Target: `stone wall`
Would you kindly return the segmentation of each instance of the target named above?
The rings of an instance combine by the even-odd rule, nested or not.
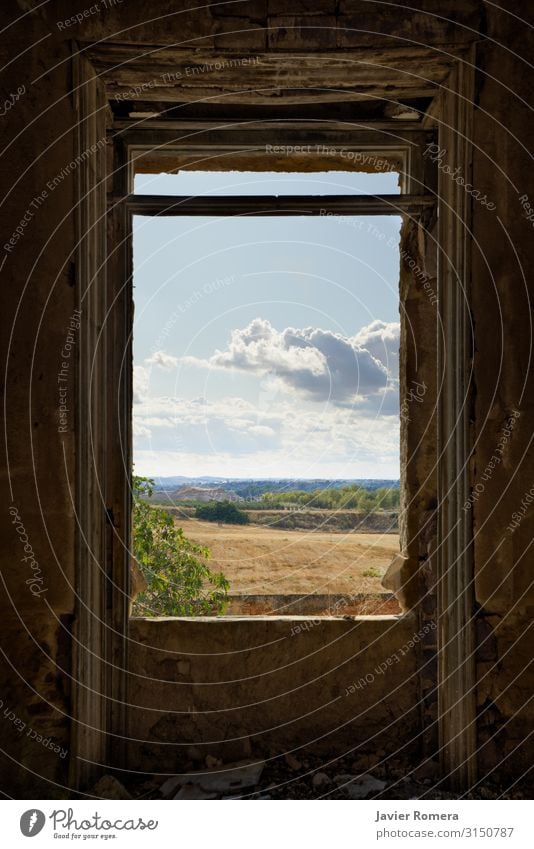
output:
[[[74,115],[69,89],[71,85],[70,46],[52,38],[26,53],[27,46],[49,35],[39,16],[32,15],[7,31],[2,47],[11,60],[19,55],[2,78],[2,100],[23,87],[25,91],[8,114],[1,118],[4,153],[0,158],[3,193],[0,211],[1,246],[7,244],[19,226],[22,233],[8,251],[2,248],[2,351],[7,370],[8,389],[2,392],[6,405],[6,443],[2,438],[2,452],[8,451],[8,464],[1,462],[2,507],[1,514],[0,650],[0,738],[2,774],[10,779],[3,789],[15,795],[57,797],[66,781],[70,750],[71,674],[75,525],[73,516],[75,359],[72,347],[66,384],[68,391],[66,432],[60,434],[58,378],[75,303],[74,275],[70,260],[74,242],[74,173],[61,178],[52,190],[48,185],[75,156]],[[16,14],[16,3],[7,3],[2,12]],[[20,722],[8,718],[13,711]]]
[[[225,609],[225,616],[243,615],[296,616],[349,616],[395,614],[401,613],[398,601],[392,593],[370,593],[360,592],[352,595],[321,594],[305,595],[294,594],[286,595],[255,595],[245,594],[228,596],[228,605]]]
[[[531,763],[531,748],[524,744],[527,725],[532,723],[531,685],[526,670],[531,661],[533,509],[526,497],[534,482],[534,452],[531,447],[534,398],[531,359],[534,238],[519,198],[526,193],[534,206],[527,109],[531,86],[522,58],[532,56],[532,40],[526,27],[488,3],[443,1],[437,8],[430,0],[412,2],[420,11],[407,13],[402,6],[345,0],[286,4],[278,0],[254,0],[218,7],[214,4],[188,11],[189,4],[160,0],[151,6],[152,23],[145,24],[146,2],[131,0],[69,27],[63,23],[88,5],[83,0],[53,2],[8,28],[3,38],[2,102],[21,87],[25,90],[2,121],[7,146],[0,159],[3,184],[11,190],[0,206],[1,245],[7,244],[26,215],[23,234],[2,257],[2,353],[7,364],[6,425],[9,466],[2,465],[3,502],[1,547],[0,728],[1,765],[15,797],[59,796],[65,783],[71,743],[71,672],[75,534],[73,416],[68,416],[67,432],[58,433],[58,369],[75,301],[77,273],[73,266],[75,171],[61,175],[75,155],[76,131],[72,94],[71,39],[177,44],[177,49],[280,53],[400,45],[407,51],[413,42],[435,46],[476,42],[477,83],[473,184],[498,204],[494,213],[473,201],[472,313],[475,339],[474,366],[475,385],[473,482],[484,487],[473,504],[478,632],[479,763],[487,772],[509,756],[498,769],[512,773]],[[258,696],[261,705],[244,709],[240,720],[252,735],[272,727],[272,716],[292,723],[266,735],[270,746],[285,746],[295,738],[300,746],[348,721],[339,745],[357,745],[384,731],[386,710],[398,724],[400,706],[411,710],[407,732],[395,725],[395,735],[402,744],[415,726],[412,654],[371,688],[340,700],[340,691],[373,662],[366,651],[362,667],[354,658],[368,638],[354,624],[336,621],[310,631],[304,641],[286,636],[287,624],[267,621],[215,624],[226,653],[215,670],[213,657],[191,658],[205,624],[133,623],[131,636],[140,643],[131,687],[138,704],[155,707],[156,722],[141,710],[135,711],[141,738],[163,717],[141,675],[147,670],[166,671],[175,711],[193,704],[197,710],[215,709],[223,689],[213,681],[251,676],[250,691],[235,683],[226,695],[231,706],[249,704]],[[426,589],[434,587],[431,568],[425,566],[433,536],[432,499],[423,499],[409,554],[428,571]],[[298,696],[283,695],[287,660],[296,661]],[[4,0],[4,23],[14,20],[32,4]],[[487,467],[514,413],[520,413],[490,475]],[[501,3],[519,17],[533,18],[530,2]],[[403,619],[389,633],[398,645],[413,626]],[[180,727],[174,718],[164,721],[163,742]],[[388,698],[402,680],[401,703]],[[177,663],[166,653],[181,645]],[[60,179],[44,197],[48,180]],[[28,544],[37,565],[21,559],[29,554]],[[382,648],[393,649],[389,635]],[[146,752],[149,759],[165,747]]]
[[[383,751],[383,757],[402,762],[414,758],[419,746],[419,727],[417,666],[414,648],[420,636],[408,647],[418,630],[416,617],[381,616],[349,621],[341,618],[314,620],[304,617],[270,617],[207,619],[132,619],[130,630],[131,669],[129,679],[130,727],[129,769],[149,771],[178,771],[187,764],[189,746],[227,762],[247,756],[269,757],[299,750],[332,757],[351,752],[357,755]]]
[[[151,44],[173,44],[179,47],[212,50],[240,50],[245,52],[271,50],[331,50],[356,47],[408,46],[412,40],[420,44],[452,44],[469,42],[480,24],[483,4],[475,0],[442,0],[437,14],[434,0],[413,0],[410,15],[404,7],[391,3],[369,3],[358,0],[300,0],[296,3],[285,0],[237,0],[233,2],[199,5],[187,0],[157,0],[148,16],[143,0],[111,4],[99,14],[87,14],[78,22],[71,19],[88,8],[84,0],[59,0],[44,12],[49,23],[57,32],[62,23],[62,35],[94,42],[113,33],[115,41]],[[71,21],[68,27],[62,22]]]
[[[534,207],[534,187],[532,181],[532,122],[528,120],[523,102],[531,99],[531,79],[522,69],[534,50],[532,31],[493,7],[487,9],[488,36],[496,41],[477,45],[477,103],[474,126],[473,184],[497,206],[494,212],[473,202],[474,229],[473,238],[472,311],[474,330],[474,369],[476,392],[473,432],[476,447],[473,462],[473,513],[475,536],[475,589],[478,608],[478,684],[480,765],[485,773],[500,763],[499,772],[517,779],[531,766],[533,747],[525,738],[534,721],[532,694],[532,637],[534,594],[531,545],[534,532],[534,508],[528,492],[534,484],[534,454],[533,445],[534,391],[532,363],[532,303],[534,296],[534,224],[527,220],[520,198],[526,194]],[[513,5],[514,12],[533,24],[531,4],[523,3]]]

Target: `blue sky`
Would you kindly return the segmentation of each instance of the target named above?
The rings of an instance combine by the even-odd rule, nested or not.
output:
[[[136,473],[156,475],[219,475],[233,477],[399,477],[398,362],[398,243],[400,223],[399,217],[318,217],[134,218],[134,458]],[[161,175],[136,178],[136,191],[166,194],[394,193],[398,191],[396,174],[365,175],[336,173],[300,175],[182,174],[177,176]]]

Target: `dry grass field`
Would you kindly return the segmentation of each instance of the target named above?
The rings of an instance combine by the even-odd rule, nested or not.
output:
[[[309,594],[338,593],[371,593],[383,591],[380,580],[391,560],[398,551],[399,539],[397,534],[337,533],[316,531],[280,530],[253,525],[243,526],[222,525],[188,518],[177,518],[176,522],[190,539],[209,547],[211,551],[211,565],[224,573],[231,583],[230,591],[231,595],[304,593]]]

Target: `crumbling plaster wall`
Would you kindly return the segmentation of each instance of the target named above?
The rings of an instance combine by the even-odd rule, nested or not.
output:
[[[534,579],[532,541],[534,534],[534,507],[528,492],[534,484],[533,420],[534,414],[532,307],[534,296],[534,221],[528,221],[521,199],[526,194],[533,208],[532,154],[533,126],[530,108],[532,81],[523,62],[530,60],[534,47],[532,30],[489,5],[487,9],[487,36],[506,46],[486,41],[477,45],[477,65],[484,71],[477,74],[477,99],[474,122],[473,184],[497,206],[493,211],[473,202],[472,316],[474,327],[474,368],[475,398],[473,433],[476,446],[473,465],[473,516],[475,536],[475,590],[478,606],[478,651],[479,761],[482,774],[500,763],[499,772],[518,778],[532,765],[532,738],[526,738],[534,722],[532,695],[532,615],[534,611]],[[514,13],[534,24],[531,3],[513,4]]]
[[[130,720],[129,769],[172,773],[188,765],[188,746],[196,747],[204,757],[210,755],[228,762],[250,756],[270,757],[293,751],[297,756],[304,751],[332,758],[344,753],[367,756],[382,750],[381,758],[407,762],[419,751],[418,683],[416,669],[417,617],[368,617],[354,622],[340,618],[273,617],[225,618],[208,622],[196,619],[132,620],[130,631],[131,667],[129,677]]]
[[[483,4],[477,0],[443,0],[436,6],[435,0],[414,0],[409,5],[367,2],[363,0],[272,0],[248,0],[200,5],[188,0],[158,0],[147,15],[144,0],[108,1],[108,8],[102,8],[100,14],[87,14],[81,22],[75,22],[60,31],[68,36],[94,42],[112,35],[110,40],[150,45],[170,44],[187,49],[240,50],[245,52],[271,50],[326,50],[380,46],[409,46],[412,41],[419,45],[452,44],[471,41],[480,25]],[[48,6],[44,13],[48,22],[57,30],[59,21],[69,20],[78,12],[89,8],[83,0],[59,0]]]
[[[532,161],[519,142],[525,140],[525,107],[512,92],[529,99],[529,80],[515,56],[477,34],[479,30],[528,57],[527,29],[486,3],[466,2],[412,2],[421,12],[356,0],[286,3],[276,0],[236,3],[235,17],[225,6],[189,9],[168,0],[151,4],[151,24],[145,24],[147,3],[131,0],[65,29],[57,24],[88,8],[84,0],[51,2],[6,30],[1,44],[5,62],[20,54],[0,77],[3,98],[24,84],[26,91],[2,122],[9,146],[0,159],[4,186],[17,185],[0,207],[2,246],[11,236],[31,203],[76,155],[70,39],[173,43],[219,50],[315,50],[400,43],[448,44],[478,39],[477,62],[490,76],[478,74],[478,109],[475,115],[475,184],[497,199],[498,211],[512,242],[493,214],[473,204],[474,233],[480,247],[473,255],[473,300],[476,400],[474,430],[477,446],[474,474],[479,475],[509,413],[521,411],[507,448],[510,456],[498,466],[473,509],[476,533],[475,560],[477,601],[481,605],[479,685],[481,712],[482,767],[489,768],[524,739],[526,678],[522,672],[529,657],[531,557],[528,547],[534,528],[534,515],[530,508],[513,534],[505,529],[534,480],[534,452],[528,450],[532,427],[532,385],[522,391],[523,377],[529,365],[531,274],[533,244],[531,224],[523,218],[519,201]],[[75,528],[72,507],[74,480],[73,416],[68,419],[68,432],[58,435],[57,371],[68,322],[75,306],[75,274],[69,263],[74,245],[74,208],[76,172],[64,177],[34,215],[3,265],[2,343],[4,358],[9,354],[7,417],[8,474],[2,470],[3,504],[0,604],[1,637],[0,700],[20,718],[19,725],[0,715],[1,764],[15,796],[57,796],[66,779],[67,760],[27,735],[30,727],[62,749],[70,749],[70,684]],[[25,582],[28,570],[12,519],[10,482],[14,499],[48,592],[34,597]],[[6,22],[21,14],[19,3],[8,0],[2,6]],[[504,3],[517,15],[530,16],[529,2]],[[318,628],[310,633],[319,646],[324,635]],[[519,463],[522,478],[513,475]],[[505,333],[499,336],[503,316]]]
[[[52,191],[46,185],[75,157],[74,116],[71,94],[70,45],[51,37],[27,53],[27,47],[50,33],[40,18],[32,15],[3,35],[4,62],[14,60],[0,76],[2,101],[22,86],[26,91],[1,121],[3,153],[0,160],[3,191],[0,211],[1,245],[8,243],[23,219],[22,234],[8,252],[2,247],[2,360],[7,363],[8,390],[2,377],[6,414],[6,444],[10,466],[1,463],[2,505],[0,612],[0,737],[3,790],[17,796],[59,795],[66,779],[70,744],[70,708],[75,525],[73,513],[74,461],[73,427],[75,379],[73,359],[69,359],[67,432],[58,434],[58,375],[76,297],[70,260],[74,242],[74,174],[63,178]],[[17,14],[16,3],[4,4],[3,13]]]

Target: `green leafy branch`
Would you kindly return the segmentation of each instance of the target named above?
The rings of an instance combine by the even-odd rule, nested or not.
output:
[[[133,476],[134,503],[132,528],[134,554],[148,586],[136,598],[133,605],[133,614],[139,616],[185,616],[219,614],[224,611],[228,595],[229,583],[222,573],[213,572],[208,565],[210,550],[187,539],[182,529],[176,526],[172,515],[165,509],[148,504],[146,499],[151,497],[155,481],[144,477]]]

